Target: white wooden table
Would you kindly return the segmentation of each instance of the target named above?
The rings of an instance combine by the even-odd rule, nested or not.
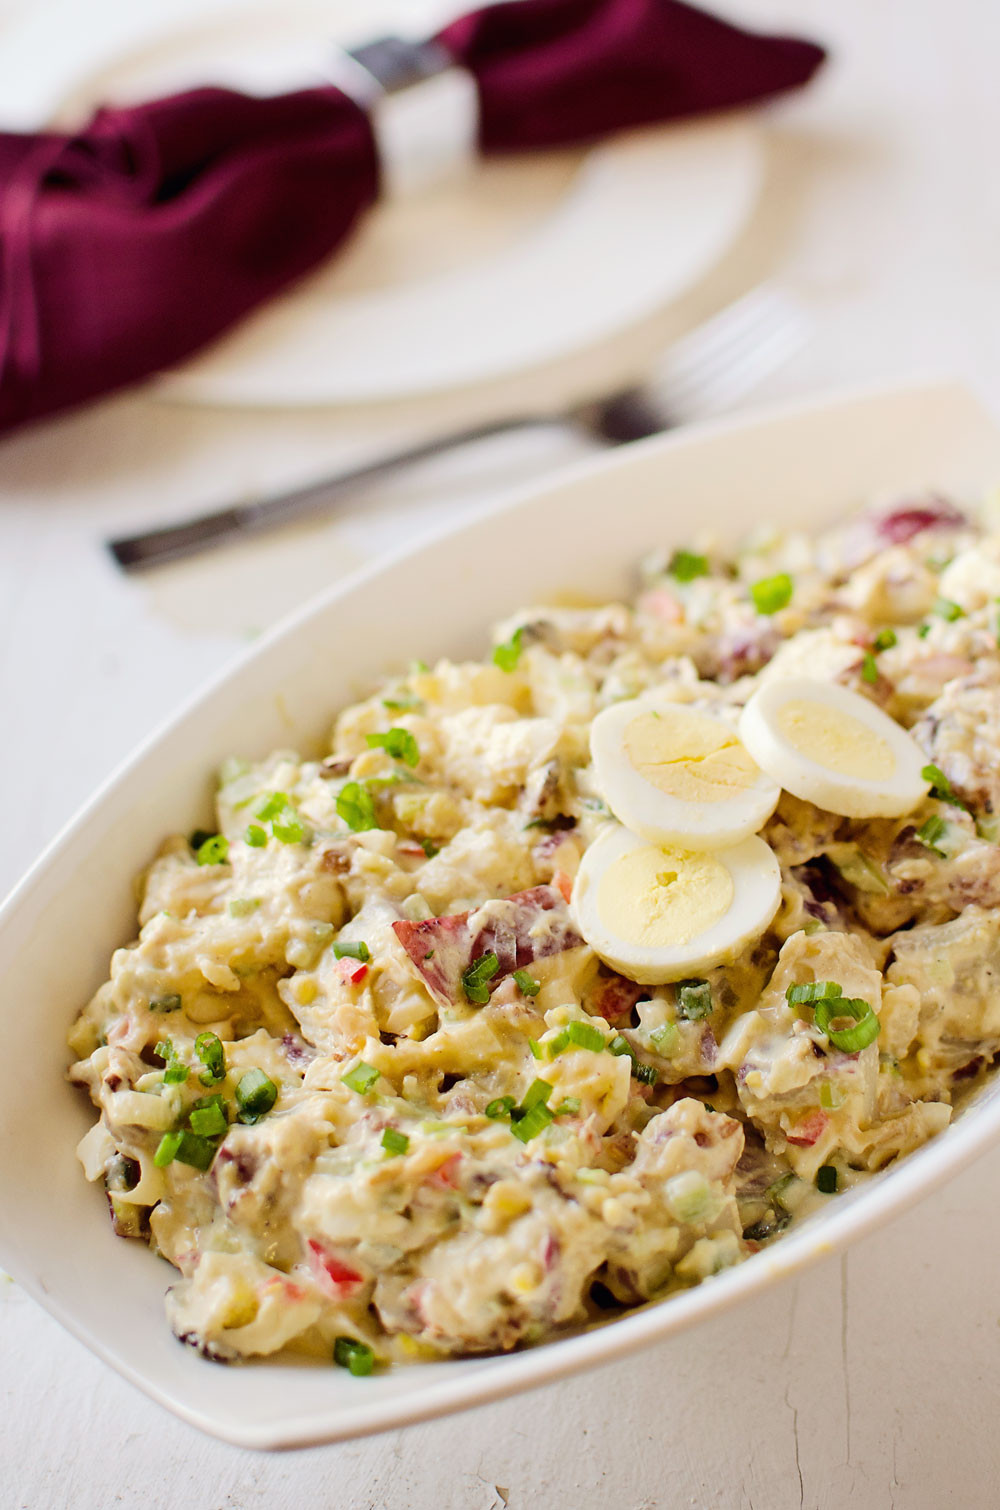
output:
[[[289,1507],[414,1510],[638,1509],[649,1506],[931,1510],[1000,1504],[1000,1217],[1000,1151],[873,1240],[736,1312],[624,1364],[458,1418],[344,1446],[264,1458],[213,1443],[161,1412],[88,1355],[10,1282],[0,1283],[0,1507],[62,1510]],[[240,549],[130,583],[117,574],[97,543],[110,528],[182,514],[194,502],[226,499],[259,482],[291,483],[394,435],[490,409],[495,392],[371,416],[195,413],[130,396],[0,444],[0,791],[3,795],[2,891],[127,749],[248,637],[309,592],[438,517],[461,513],[492,492],[579,454],[581,441],[535,434],[424,469],[335,519],[275,537],[267,553]],[[959,373],[1000,407],[1000,94],[995,81],[1000,12],[981,0],[740,0],[726,9],[759,24],[800,27],[830,41],[836,59],[816,88],[772,114],[767,128],[770,174],[758,214],[735,250],[663,325],[688,323],[761,277],[775,275],[801,291],[817,315],[813,342],[757,395],[769,399],[917,373]],[[636,350],[624,340],[589,358],[608,373],[627,370]],[[550,393],[569,392],[580,373],[574,363],[536,378]],[[0,41],[16,5],[0,0]]]

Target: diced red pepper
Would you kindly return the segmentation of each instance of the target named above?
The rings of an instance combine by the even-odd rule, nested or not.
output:
[[[446,1159],[428,1178],[428,1183],[451,1189],[458,1188],[457,1170],[462,1158],[461,1153],[455,1152]]]
[[[326,1250],[324,1246],[315,1240],[309,1239],[307,1245],[310,1267],[326,1289],[339,1298],[348,1293],[363,1282],[363,1276]]]
[[[462,976],[472,963],[486,953],[495,953],[500,967],[488,984],[491,991],[512,973],[539,959],[580,945],[582,941],[572,928],[564,894],[556,887],[543,885],[512,895],[477,910],[429,919],[418,923],[402,920],[393,923],[393,930],[429,991],[440,1003],[448,1004],[463,1000]]]
[[[553,876],[553,885],[558,889],[566,903],[569,904],[571,899],[573,883],[571,878],[565,871],[560,869],[555,872]]]
[[[354,985],[361,983],[365,978],[368,972],[368,965],[346,956],[337,962],[336,967],[342,979],[347,983]]]
[[[798,1146],[808,1147],[814,1145],[822,1135],[829,1121],[828,1116],[822,1111],[818,1109],[812,1112],[789,1131],[786,1135],[788,1142]]]

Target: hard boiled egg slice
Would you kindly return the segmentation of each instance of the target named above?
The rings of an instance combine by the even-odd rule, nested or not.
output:
[[[650,842],[677,845],[690,850],[716,849],[737,843],[757,831],[775,809],[781,787],[757,765],[742,744],[734,727],[723,719],[682,705],[645,697],[615,704],[598,713],[591,727],[591,751],[597,783],[608,806],[623,824]]]
[[[748,701],[738,725],[743,742],[759,765],[792,794],[830,812],[853,818],[900,816],[914,809],[926,794],[929,786],[920,774],[927,758],[909,734],[877,706],[860,695],[840,685],[799,677],[777,680],[760,688]]]
[[[780,902],[780,868],[768,844],[756,836],[714,853],[667,848],[650,843],[619,825],[610,825],[585,852],[574,886],[572,901],[580,933],[599,956],[626,977],[643,984],[668,983],[733,959],[768,926]]]

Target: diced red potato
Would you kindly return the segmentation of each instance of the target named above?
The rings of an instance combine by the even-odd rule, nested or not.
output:
[[[429,919],[421,922],[397,921],[391,926],[418,973],[436,1000],[446,1005],[463,999],[462,977],[470,965],[486,953],[496,953],[499,963],[498,971],[487,984],[491,991],[515,970],[526,967],[535,960],[579,946],[583,942],[571,926],[565,892],[555,886],[537,886],[476,910]]]
[[[669,624],[678,624],[684,622],[684,609],[676,596],[663,587],[656,587],[642,594],[637,605],[640,612],[646,613]]]
[[[648,994],[646,988],[616,973],[603,970],[592,992],[587,999],[587,1010],[590,1014],[603,1017],[609,1024],[617,1025],[629,1019],[636,1002]]]
[[[828,1123],[829,1119],[825,1113],[817,1109],[810,1113],[785,1134],[788,1142],[798,1146],[807,1147],[813,1146],[822,1135]]]
[[[939,497],[930,497],[918,503],[900,505],[872,518],[871,523],[882,542],[896,545],[907,543],[918,534],[928,529],[958,529],[967,525],[966,517],[948,501]]]

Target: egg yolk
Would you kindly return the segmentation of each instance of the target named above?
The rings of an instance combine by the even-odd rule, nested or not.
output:
[[[640,714],[629,723],[624,734],[624,748],[630,762],[639,775],[659,790],[680,801],[705,803],[724,801],[740,794],[757,781],[760,771],[735,734],[720,727],[716,721],[689,710],[665,710]]]
[[[846,777],[874,781],[889,779],[895,771],[895,758],[887,741],[856,718],[821,703],[805,700],[794,700],[783,704],[777,716],[779,731],[796,751],[817,764]]]
[[[655,949],[686,945],[692,938],[707,931],[729,910],[735,893],[730,871],[710,854],[663,850],[653,845],[629,851],[610,864],[600,880],[596,904],[603,923],[615,935],[646,948]]]

